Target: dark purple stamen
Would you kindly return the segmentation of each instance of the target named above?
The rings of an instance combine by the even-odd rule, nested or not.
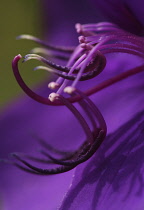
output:
[[[48,48],[49,49],[59,51],[61,52],[72,53],[75,48],[76,47],[69,47],[57,46],[51,45],[47,43],[42,40],[40,40],[40,39],[30,35],[21,35],[16,38],[18,39],[24,39],[31,40],[43,46]]]
[[[104,139],[106,134],[106,127],[105,122],[102,116],[99,111],[93,103],[85,96],[83,102],[87,104],[90,108],[90,110],[95,116],[98,121],[98,128],[96,125],[96,129],[91,133],[91,132],[86,122],[82,116],[75,107],[64,98],[61,95],[59,98],[67,107],[76,117],[79,121],[83,128],[86,134],[86,140],[79,149],[69,156],[69,157],[61,159],[57,159],[53,157],[45,151],[41,151],[41,153],[51,160],[54,163],[63,166],[52,169],[42,169],[34,166],[22,158],[22,156],[15,153],[11,155],[14,157],[23,164],[28,167],[28,169],[22,166],[18,163],[18,167],[21,167],[22,170],[26,170],[30,172],[34,171],[35,172],[46,175],[62,173],[70,170],[77,166],[78,164],[82,163],[90,158],[100,146]],[[75,93],[84,96],[82,95],[84,94],[79,91]],[[29,171],[27,170],[31,169],[33,171]],[[40,159],[38,159],[38,162],[40,162]],[[14,162],[15,166],[17,163],[15,162]],[[30,160],[31,158],[26,157]],[[32,159],[35,160],[36,162],[36,159]]]
[[[83,81],[91,79],[95,77],[100,74],[103,70],[106,64],[106,60],[104,56],[99,52],[99,54],[97,54],[96,59],[88,64],[86,67],[84,72],[88,72],[87,73],[83,73],[79,80],[79,81]],[[77,77],[77,75],[72,75],[74,74],[68,75],[69,74],[64,74],[56,70],[52,70],[47,68],[48,67],[40,66],[39,66],[34,69],[34,70],[41,69],[43,69],[51,72],[65,79],[70,80],[75,80]],[[63,68],[63,72],[67,72],[71,69],[68,67],[64,67],[66,68]],[[73,72],[75,73],[79,70],[77,69]],[[62,69],[62,68],[60,69],[61,71]],[[56,69],[56,66],[55,67]]]

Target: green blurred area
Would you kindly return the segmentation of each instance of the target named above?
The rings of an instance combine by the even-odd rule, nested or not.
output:
[[[37,46],[34,42],[27,40],[16,40],[16,37],[21,34],[30,34],[36,36],[41,37],[40,22],[41,21],[40,16],[40,12],[39,7],[40,1],[32,0],[24,0],[26,1],[18,0],[12,0],[14,1],[8,0],[10,1],[1,1],[0,24],[0,45],[1,49],[0,54],[0,107],[3,109],[7,103],[8,103],[13,99],[23,92],[17,83],[13,75],[11,66],[11,62],[14,56],[18,54],[24,55],[28,53],[33,48]],[[42,81],[45,75],[43,71],[36,72],[32,72],[32,68],[39,64],[35,61],[28,61],[28,64],[24,64],[20,65],[22,69],[21,71],[24,73],[24,77],[27,83],[32,86],[38,82]]]

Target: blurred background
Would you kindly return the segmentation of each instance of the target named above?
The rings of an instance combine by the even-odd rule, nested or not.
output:
[[[1,1],[0,24],[1,28],[0,37],[0,44],[1,48],[0,57],[0,109],[2,110],[8,106],[12,100],[14,100],[18,95],[23,94],[23,92],[17,83],[13,75],[11,66],[11,62],[15,55],[19,54],[24,55],[28,53],[33,48],[37,45],[31,41],[25,40],[16,40],[16,37],[21,34],[29,34],[40,37],[42,36],[41,23],[39,8],[39,0],[16,0],[10,1]],[[20,65],[21,72],[24,72],[24,76],[29,85],[34,86],[34,84],[43,80],[44,76],[44,72],[39,72],[33,73],[32,68],[36,66],[33,61],[26,64]]]

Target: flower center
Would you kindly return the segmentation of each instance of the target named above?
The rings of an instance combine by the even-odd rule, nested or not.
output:
[[[81,81],[85,82],[95,77],[104,70],[106,63],[105,54],[118,52],[131,54],[144,59],[144,48],[143,50],[144,39],[124,31],[114,24],[106,22],[101,23],[80,25],[82,24],[76,24],[76,29],[79,34],[79,45],[76,47],[60,47],[49,45],[41,40],[29,35],[23,35],[17,38],[33,40],[46,48],[41,48],[33,49],[33,53],[41,52],[52,58],[53,57],[62,60],[69,58],[66,66],[59,65],[37,54],[27,54],[24,58],[23,62],[33,59],[38,60],[47,66],[38,66],[33,70],[38,70],[40,69],[45,70],[57,75],[58,77],[56,81],[52,81],[48,84],[48,88],[55,90],[56,88],[56,92],[52,92],[47,98],[42,97],[31,90],[24,82],[19,72],[18,63],[22,56],[17,54],[12,63],[13,70],[17,81],[23,90],[33,99],[43,104],[50,105],[65,105],[78,120],[86,135],[86,140],[77,151],[68,157],[63,157],[63,159],[57,159],[45,151],[40,152],[50,159],[54,163],[62,166],[55,169],[43,169],[35,167],[23,159],[20,155],[14,154],[13,156],[25,166],[22,166],[18,163],[13,163],[18,167],[31,173],[42,174],[55,174],[65,172],[71,169],[90,158],[97,150],[103,141],[105,137],[107,130],[105,121],[96,106],[87,96],[97,92],[107,87],[128,77],[144,71],[144,66],[143,64],[111,78],[83,92],[77,89],[78,82]],[[77,101],[81,109],[79,110],[71,103]],[[27,156],[29,159],[41,162],[41,159]],[[81,113],[82,109],[89,120],[89,124],[85,119],[85,117]],[[64,96],[68,94],[68,98]]]

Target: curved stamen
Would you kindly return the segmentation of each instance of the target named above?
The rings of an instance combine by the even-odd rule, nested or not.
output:
[[[25,93],[32,98],[38,102],[43,104],[52,105],[63,105],[60,101],[56,101],[52,102],[48,99],[41,96],[32,91],[25,83],[20,75],[18,67],[18,63],[19,61],[22,57],[21,55],[17,55],[13,60],[12,65],[14,73],[15,76],[18,83]],[[129,70],[111,78],[103,82],[98,85],[97,85],[92,88],[91,88],[84,92],[84,94],[88,96],[93,94],[107,87],[108,87],[113,84],[129,77],[142,72],[144,71],[144,65],[141,65],[137,67]],[[73,97],[73,96],[67,99],[72,103],[73,103],[82,99],[83,98],[79,96]]]
[[[106,130],[103,130],[104,126],[102,126],[103,128],[99,127],[99,131],[97,134],[97,128],[93,131],[93,135],[91,137],[91,130],[89,134],[89,128],[86,122],[82,116],[75,107],[64,98],[61,96],[56,95],[56,99],[58,97],[76,117],[82,126],[85,132],[88,139],[85,141],[79,150],[78,150],[70,157],[73,159],[57,159],[53,157],[49,154],[44,151],[40,152],[49,158],[50,158],[53,163],[58,164],[63,166],[55,169],[43,169],[36,167],[32,165],[26,161],[19,155],[15,153],[13,155],[16,159],[25,165],[29,168],[41,174],[48,174],[46,175],[52,174],[56,174],[65,172],[75,167],[79,164],[82,163],[87,160],[94,154],[101,144],[105,138]],[[83,101],[86,105],[90,106],[90,109],[93,114],[93,111],[96,118],[97,118],[101,126],[101,120],[104,120],[102,116],[99,112],[95,105],[85,96]],[[31,159],[38,162],[46,163],[46,161],[42,159],[42,160],[38,158],[38,159],[32,157],[26,156],[29,159]],[[83,98],[83,94],[79,91],[77,89],[75,93],[80,94]],[[24,170],[28,168],[23,167],[22,169]],[[18,164],[18,166],[20,166],[21,167],[22,166]],[[81,101],[80,104],[81,106]],[[83,103],[82,105],[83,108]],[[88,138],[93,138],[91,139]]]
[[[102,50],[103,54],[113,53],[117,52],[121,53],[125,53],[137,56],[143,58],[144,58],[144,54],[139,52],[137,52],[133,50],[127,49],[125,49],[121,48],[123,49],[117,48],[114,48],[110,49],[104,49]]]
[[[20,157],[16,154],[13,154],[13,158],[14,157],[25,165],[29,168],[33,170],[34,171],[29,171],[27,168],[23,167],[20,165],[15,163],[15,165],[20,167],[21,169],[26,171],[29,172],[35,173],[35,170],[38,174],[49,175],[63,173],[73,169],[75,166],[62,166],[57,168],[51,169],[42,169],[34,166],[29,163]]]
[[[133,35],[128,35],[126,33],[119,35],[120,34],[115,34],[108,36],[103,36],[101,40],[98,44],[98,45],[102,45],[110,41],[115,41],[113,40],[120,42],[125,41],[123,42],[128,42],[135,45],[140,46],[144,44],[144,39],[139,37],[137,37]],[[89,45],[93,45],[97,44],[97,38],[96,36],[96,40],[91,41],[87,44]]]
[[[84,49],[81,48],[80,45],[78,45],[73,53],[70,58],[67,64],[68,67],[73,66],[75,63],[81,56],[84,52]],[[60,77],[56,80],[57,85],[58,84],[61,85],[63,83],[64,79]],[[75,72],[74,70],[73,72]]]
[[[91,146],[90,144],[86,145],[74,160],[68,161],[62,161],[54,158],[50,155],[44,152],[42,153],[46,156],[52,160],[53,160],[54,163],[62,165],[63,166],[53,169],[42,169],[34,166],[29,163],[16,154],[13,154],[13,158],[14,157],[25,165],[29,168],[41,174],[50,175],[50,174],[54,174],[63,173],[72,169],[77,166],[77,165],[82,163],[89,159],[97,150],[100,146],[104,139],[105,135],[104,131],[102,130],[100,130],[99,134],[96,138],[93,144]],[[26,169],[27,171],[27,168],[25,168],[16,163],[13,164],[17,165],[16,164],[20,166],[21,168],[22,169]]]
[[[103,32],[107,33],[104,31],[110,31],[108,32],[113,31],[111,32],[117,31],[122,32],[123,30],[121,29],[116,25],[112,23],[104,22],[100,22],[102,23],[92,24],[86,24],[82,25],[80,24],[76,24],[76,27],[75,25],[77,33],[80,33],[87,37],[88,36],[95,35],[94,31],[95,32],[99,32],[101,33]]]
[[[51,72],[63,78],[68,80],[72,80],[72,81],[76,79],[77,76],[76,75],[72,75],[64,74],[60,72],[49,68],[44,66],[38,66],[33,69],[35,70],[47,70],[45,71]],[[101,72],[97,71],[97,69],[94,69],[93,71],[85,73],[86,74],[83,74],[79,80],[79,81],[83,81],[91,79],[98,75],[98,74]]]
[[[13,155],[16,159],[34,171],[38,172],[40,174],[48,174],[46,175],[52,174],[56,174],[65,172],[75,167],[79,164],[85,161],[91,157],[96,151],[99,147],[103,141],[105,137],[105,132],[103,129],[99,128],[100,130],[98,134],[97,132],[97,135],[92,134],[86,122],[82,116],[76,108],[69,102],[63,97],[56,94],[55,95],[56,99],[57,99],[61,100],[74,115],[78,120],[83,128],[87,137],[87,139],[83,144],[80,150],[74,154],[73,153],[72,160],[66,159],[64,160],[60,159],[56,159],[44,151],[42,151],[40,152],[49,158],[53,161],[53,163],[62,165],[62,166],[55,169],[42,169],[34,166],[29,163],[22,158],[23,157],[15,153]],[[27,168],[24,167],[14,162],[14,166],[15,165],[20,168],[28,171]],[[89,101],[85,97],[84,103],[88,105],[89,106],[92,106]],[[38,158],[38,159],[32,157],[33,160],[36,161],[45,163],[46,162],[42,160]],[[95,113],[95,108],[98,109],[95,107],[94,109],[93,106],[90,110]],[[83,97],[82,93],[77,91],[76,93],[81,94]],[[92,132],[96,133],[97,131],[97,129]],[[28,157],[28,159],[31,159],[31,157]],[[99,121],[99,117],[98,115],[98,119]],[[97,117],[97,115],[94,116]]]
[[[86,54],[83,54],[74,64],[71,68],[68,74],[69,75],[71,75],[81,62],[86,58]],[[68,83],[69,81],[68,80],[64,80],[63,84],[61,85],[57,92],[58,94],[62,94],[61,93]]]
[[[95,140],[92,145],[90,144],[88,144],[84,145],[84,146],[79,152],[76,157],[75,157],[71,160],[62,161],[62,160],[54,158],[54,157],[47,153],[43,151],[42,153],[49,158],[56,164],[67,166],[71,166],[76,167],[77,165],[82,163],[89,159],[98,149],[102,143],[105,138],[105,132],[102,130],[100,130],[98,135],[95,139]]]
[[[100,27],[101,28],[108,27],[106,28],[111,28],[112,27],[113,28],[120,29],[116,24],[108,22],[100,22],[98,23],[94,24],[96,23],[92,24],[83,24],[82,27],[84,29],[89,29],[90,30],[92,28],[96,29]]]
[[[60,95],[60,99],[65,106],[70,110],[77,119],[83,128],[87,137],[87,141],[91,142],[89,143],[93,142],[93,137],[90,129],[87,123],[80,113],[79,112],[68,100],[61,96]]]
[[[74,82],[72,83],[72,87],[75,87],[78,81],[81,80],[81,81],[86,80],[92,78],[100,73],[104,68],[106,64],[106,60],[104,56],[98,51],[97,50],[95,46],[90,52],[87,57],[87,58],[84,57],[84,61],[80,70],[75,78]],[[68,75],[69,77],[69,75],[72,76],[71,74],[75,68],[78,68],[78,65],[82,62],[83,58],[83,57],[80,57],[71,69],[71,70]],[[65,80],[57,92],[58,94],[61,93],[68,84],[69,81],[67,80]],[[92,73],[88,75],[83,75],[83,73],[88,67],[90,68],[93,73]],[[69,79],[67,76],[67,75],[65,75],[61,77],[63,77]],[[95,69],[93,72],[93,68]],[[74,77],[70,77],[71,79]],[[96,65],[97,67],[95,70]]]
[[[104,131],[105,133],[107,132],[107,128],[106,123],[101,113],[94,103],[87,97],[84,93],[77,89],[75,92],[76,94],[80,95],[83,99],[83,101],[89,105],[89,108],[95,116],[99,125],[98,129],[99,127],[99,129]]]
[[[39,95],[34,92],[26,85],[21,76],[19,72],[18,65],[19,60],[23,57],[20,54],[16,56],[15,57],[12,62],[12,66],[14,74],[15,77],[18,83],[25,93],[33,99],[37,101],[38,102],[42,103],[43,104],[52,105],[56,104],[55,105],[59,103],[56,100],[53,104],[48,98],[45,98]]]
[[[133,50],[139,53],[139,52],[144,53],[144,50],[142,46],[136,46],[131,44],[127,44],[119,43],[121,44],[114,43],[116,44],[108,44],[100,46],[100,50],[107,49],[116,48],[120,49],[119,48],[126,50],[125,49]]]
[[[24,39],[31,40],[39,44],[48,48],[49,49],[58,51],[62,52],[71,53],[74,51],[75,47],[70,47],[56,46],[50,45],[45,42],[44,41],[39,39],[39,38],[29,35],[24,34],[17,37],[18,41],[20,39]]]
[[[96,60],[97,58],[100,63],[100,70],[101,68],[100,72],[103,70],[106,64],[106,60],[104,56],[98,51],[96,45],[90,52],[85,60],[85,61],[76,78],[72,85],[72,87],[75,87],[77,83],[81,77],[81,76],[84,71],[86,67],[90,62],[94,63]]]
[[[39,55],[35,54],[29,54],[25,55],[23,62],[27,62],[29,60],[33,59],[38,60],[46,64],[51,67],[59,70],[65,72],[69,72],[70,71],[70,67],[63,66],[56,64],[53,62],[47,59],[46,59],[43,57]]]
[[[50,174],[56,174],[65,172],[71,170],[79,164],[89,159],[97,150],[103,141],[107,131],[105,120],[95,105],[86,95],[90,95],[121,80],[138,73],[144,71],[144,65],[137,67],[112,78],[88,90],[84,93],[75,89],[78,81],[92,78],[100,73],[104,69],[106,62],[104,54],[115,52],[129,53],[144,58],[144,51],[142,47],[144,43],[144,39],[133,35],[120,29],[116,25],[105,22],[96,24],[84,25],[77,24],[76,27],[78,32],[84,35],[79,37],[80,44],[73,53],[66,67],[63,67],[52,62],[36,54],[29,54],[25,56],[24,62],[33,59],[39,60],[48,65],[48,67],[41,67],[41,68],[54,73],[60,76],[57,81],[49,84],[49,87],[54,88],[59,88],[57,93],[51,93],[47,99],[38,95],[29,89],[22,79],[18,69],[18,62],[21,58],[21,54],[15,57],[12,64],[15,76],[19,84],[26,93],[35,100],[41,103],[51,105],[64,105],[69,109],[79,122],[84,131],[86,138],[80,149],[75,151],[74,153],[59,159],[57,159],[44,151],[41,151],[42,154],[49,158],[48,162],[61,165],[63,166],[53,169],[42,169],[34,166],[27,162],[19,154],[12,154],[15,158],[26,166],[26,168],[15,162],[13,164],[22,169],[32,173],[49,175]],[[52,46],[47,44],[41,40],[35,37],[26,35],[22,35],[20,38],[30,39],[49,48],[50,50],[54,50],[59,52],[68,53],[72,52],[72,49]],[[82,114],[78,111],[72,103],[70,103],[76,101],[77,101],[89,120],[87,124],[87,122]],[[34,161],[46,163],[46,160],[29,156],[25,156],[25,157]],[[59,94],[64,90],[65,93],[71,94],[71,97],[65,98]],[[74,80],[70,87],[66,87],[70,80]],[[92,32],[94,31],[98,32],[98,35]],[[40,66],[35,68],[36,69],[40,69]]]
[[[52,53],[54,52],[47,49],[38,47],[35,47],[37,48],[32,48],[34,49],[30,50],[30,53],[35,54],[39,53],[42,54],[47,55],[45,56],[56,58],[62,60],[67,60],[65,61],[69,60],[69,56],[68,56],[61,54],[56,53],[58,54],[55,53],[57,52]]]
[[[85,69],[84,72],[88,72],[82,74],[80,79],[79,80],[79,81],[83,81],[91,79],[100,74],[104,68],[106,64],[106,60],[104,56],[100,53],[97,53],[97,55],[94,60],[89,62],[89,64],[85,65]],[[38,66],[33,69],[36,70],[42,69],[52,73],[56,74],[61,77],[68,80],[75,80],[77,77],[77,75],[72,75],[64,74],[60,72],[49,68],[44,66]]]
[[[116,83],[122,81],[122,80],[134,75],[136,75],[136,74],[144,72],[144,65],[139,65],[141,66],[136,67],[126,71],[126,72],[121,73],[116,76],[113,77],[104,81],[90,89],[84,92],[85,94],[85,95],[89,96],[95,93]],[[81,97],[79,97],[79,99],[77,97],[77,101],[78,100],[81,100]],[[76,100],[76,99],[75,98],[74,102]],[[72,102],[71,99],[70,101]]]

